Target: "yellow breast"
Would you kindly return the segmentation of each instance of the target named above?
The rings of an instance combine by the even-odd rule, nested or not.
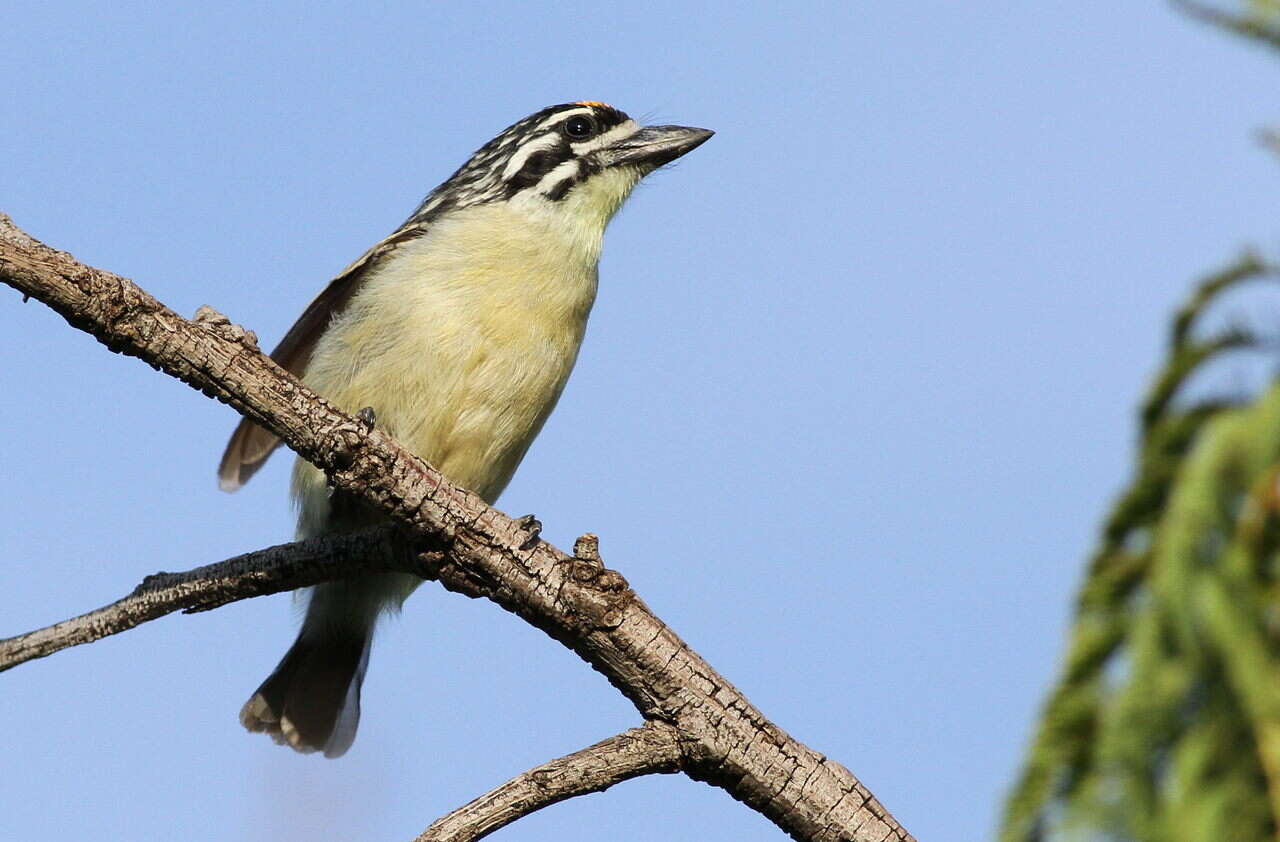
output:
[[[565,231],[553,221],[508,205],[484,205],[453,213],[432,227],[428,234],[401,247],[365,280],[359,292],[319,341],[303,380],[350,413],[369,405],[376,411],[377,425],[454,481],[492,502],[503,489],[559,397],[575,361],[596,290],[600,236]],[[322,473],[301,460],[295,469],[294,492],[301,505],[299,531],[309,535],[326,531],[329,506]]]

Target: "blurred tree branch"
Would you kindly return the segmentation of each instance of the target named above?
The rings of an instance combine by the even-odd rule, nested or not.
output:
[[[528,784],[549,779],[537,769],[484,797],[487,808],[467,807],[440,821],[452,827],[450,839],[474,839],[512,819],[557,800],[592,791],[637,774],[673,771],[719,786],[798,840],[880,842],[912,838],[846,768],[796,741],[772,723],[647,608],[618,573],[604,568],[593,535],[580,538],[572,557],[544,542],[529,548],[521,525],[448,480],[381,432],[335,409],[260,353],[254,335],[205,307],[193,322],[180,317],[125,278],[83,264],[32,239],[0,213],[0,281],[43,302],[114,351],[136,357],[227,404],[278,435],[295,451],[324,470],[332,484],[386,513],[395,525],[383,533],[320,539],[252,554],[185,574],[159,574],[112,607],[3,644],[10,665],[119,630],[180,608],[198,609],[344,574],[335,540],[369,541],[385,548],[379,564],[408,565],[469,596],[483,596],[547,633],[586,660],[634,704],[649,728],[641,740],[632,731],[557,762],[570,771],[540,797],[530,797]]]
[[[1273,128],[1264,128],[1259,131],[1258,136],[1260,142],[1268,149],[1276,155],[1280,155],[1280,130]]]
[[[1280,50],[1280,5],[1272,0],[1254,0],[1246,3],[1244,10],[1234,13],[1217,6],[1192,0],[1170,0],[1173,6],[1190,17]]]

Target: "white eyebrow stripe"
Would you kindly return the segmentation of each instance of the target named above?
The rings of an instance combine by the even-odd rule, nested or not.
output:
[[[634,120],[628,119],[619,125],[592,139],[578,143],[571,144],[571,148],[574,153],[580,156],[610,145],[629,136],[639,130],[639,126]]]
[[[502,181],[508,181],[522,170],[527,161],[534,153],[555,147],[559,142],[558,134],[551,133],[528,142],[523,146],[511,157],[502,174]]]
[[[540,131],[545,128],[558,124],[569,117],[580,114],[594,114],[593,108],[589,107],[584,107],[560,112],[546,119],[536,127],[535,131]]]
[[[580,171],[580,165],[578,160],[572,159],[558,165],[541,178],[536,187],[536,192],[541,193],[547,192],[556,185],[567,178],[576,178]]]

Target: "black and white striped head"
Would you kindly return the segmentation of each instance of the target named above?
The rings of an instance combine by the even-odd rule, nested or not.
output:
[[[429,195],[405,224],[420,224],[456,209],[495,202],[515,202],[546,206],[584,204],[603,211],[607,220],[644,175],[692,150],[712,136],[711,130],[678,126],[642,127],[620,110],[600,102],[586,101],[550,106],[510,126],[478,150],[461,168]]]

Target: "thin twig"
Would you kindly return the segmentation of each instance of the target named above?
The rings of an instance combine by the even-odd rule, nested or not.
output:
[[[474,842],[528,814],[568,798],[603,791],[620,782],[644,775],[673,773],[680,770],[681,756],[677,731],[665,723],[650,722],[642,727],[634,728],[577,752],[549,762],[524,773],[442,817],[425,830],[414,842]]]
[[[181,573],[161,573],[149,576],[127,596],[97,610],[24,634],[0,640],[0,671],[76,646],[122,632],[176,611],[191,613],[208,610],[239,600],[291,590],[371,570],[404,569],[422,573],[422,566],[406,553],[396,553],[391,527],[376,527],[363,531],[274,546]]]
[[[1257,135],[1259,143],[1276,155],[1280,157],[1280,128],[1274,127],[1264,127],[1258,131]]]

